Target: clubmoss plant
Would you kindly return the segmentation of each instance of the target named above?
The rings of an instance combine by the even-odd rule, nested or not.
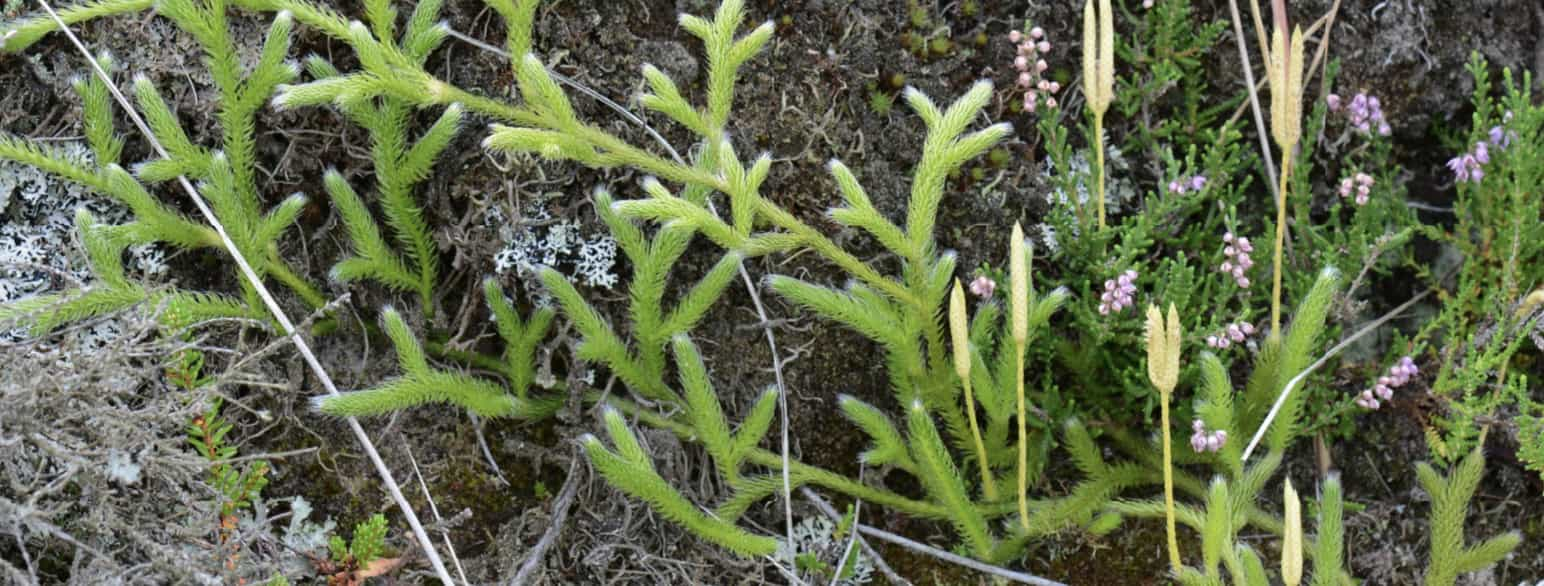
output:
[[[158,4],[158,12],[193,37],[204,51],[205,60],[219,95],[218,118],[222,148],[214,150],[194,144],[182,129],[177,117],[148,79],[141,77],[134,80],[134,94],[151,132],[171,156],[137,165],[133,174],[118,165],[125,139],[113,131],[111,103],[105,85],[95,78],[76,84],[82,99],[87,141],[96,156],[94,165],[82,165],[56,148],[0,133],[0,158],[30,165],[89,188],[130,208],[135,221],[111,229],[115,246],[161,242],[183,249],[207,248],[222,249],[221,238],[210,228],[191,220],[152,195],[148,186],[184,177],[198,183],[211,208],[259,277],[274,278],[315,308],[326,302],[316,288],[294,273],[282,257],[277,242],[305,206],[307,198],[297,193],[265,213],[255,167],[255,117],[275,89],[298,75],[296,64],[286,61],[293,19],[285,12],[275,16],[252,68],[244,72],[226,21],[225,3],[197,3],[193,0],[172,0]],[[5,50],[17,51],[51,28],[32,20],[20,22]],[[83,19],[135,9],[135,3],[103,2],[73,12],[75,18]],[[244,284],[246,310],[230,305],[222,315],[243,317],[264,313],[254,289]],[[28,309],[39,310],[41,301],[27,301]],[[75,313],[72,320],[93,314]]]
[[[1221,497],[1227,519],[1222,536],[1229,542],[1236,531],[1248,524],[1279,534],[1283,531],[1282,522],[1255,505],[1256,495],[1279,467],[1285,450],[1301,432],[1301,393],[1290,394],[1266,433],[1270,450],[1250,466],[1244,466],[1242,440],[1224,441],[1214,450],[1197,450],[1168,436],[1166,425],[1156,447],[1120,432],[1115,435],[1116,447],[1150,471],[1150,476],[1172,487],[1162,500],[1116,503],[1110,510],[1123,515],[1172,519],[1204,532],[1208,517],[1174,501],[1170,496],[1174,488],[1209,503]],[[1193,410],[1206,429],[1225,431],[1224,438],[1247,438],[1259,430],[1268,411],[1286,382],[1306,367],[1313,358],[1337,285],[1338,275],[1333,269],[1322,271],[1313,289],[1296,310],[1292,325],[1277,344],[1267,341],[1259,354],[1244,393],[1237,393],[1218,355],[1203,351],[1197,360],[1200,372],[1200,392]],[[1181,340],[1154,308],[1149,313],[1151,337],[1149,363],[1163,366],[1150,374],[1160,390],[1173,383]],[[1208,560],[1218,559],[1212,556],[1233,555],[1231,545],[1224,548],[1214,535],[1202,545]],[[1200,464],[1209,466],[1217,477],[1209,486],[1181,467]],[[1183,576],[1186,572],[1181,564],[1174,564],[1174,571]],[[1170,550],[1171,564],[1179,559],[1178,551]],[[1180,318],[1173,313],[1169,317],[1176,325]]]
[[[1305,393],[1282,393],[1318,353],[1339,279],[1334,269],[1283,283],[1288,181],[1306,181],[1306,171],[1289,171],[1300,143],[1303,40],[1278,26],[1270,60],[1274,136],[1283,154],[1283,183],[1278,191],[1271,336],[1261,344],[1242,394],[1235,389],[1226,357],[1208,352],[1182,362],[1183,331],[1210,332],[1245,319],[1260,299],[1236,275],[1206,276],[1232,254],[1212,241],[1245,228],[1234,213],[1248,182],[1226,180],[1248,165],[1234,129],[1224,124],[1213,144],[1148,150],[1166,182],[1184,176],[1191,189],[1156,190],[1118,226],[1107,227],[1103,116],[1114,99],[1112,9],[1085,4],[1085,78],[1097,160],[1097,231],[1079,215],[1059,252],[1047,230],[1038,234],[1068,289],[1032,283],[1024,230],[1016,224],[1011,237],[1006,308],[989,299],[967,309],[953,256],[934,236],[951,175],[998,145],[1010,128],[978,124],[993,88],[979,83],[944,108],[913,88],[903,95],[926,129],[902,219],[881,213],[853,170],[836,160],[827,166],[842,203],[827,213],[831,221],[872,237],[895,261],[868,262],[761,193],[775,161],[736,153],[731,124],[738,70],[770,40],[770,22],[742,34],[743,2],[726,0],[711,19],[682,15],[681,27],[704,43],[708,63],[703,103],[695,103],[660,69],[644,66],[642,106],[687,129],[698,139],[690,159],[629,143],[602,124],[585,121],[531,45],[534,0],[487,0],[505,22],[518,100],[483,97],[429,74],[425,59],[447,34],[436,24],[439,2],[419,3],[399,35],[397,15],[387,0],[365,0],[366,25],[301,0],[238,0],[238,6],[280,13],[257,67],[244,78],[231,65],[230,41],[221,35],[226,4],[168,0],[170,15],[204,42],[222,92],[226,158],[182,141],[169,107],[145,107],[176,156],[140,168],[142,180],[188,175],[205,181],[233,222],[250,224],[239,242],[271,243],[286,217],[257,214],[249,122],[257,104],[335,106],[370,132],[381,222],[340,174],[329,173],[325,184],[349,232],[352,256],[333,268],[339,280],[368,280],[417,295],[428,318],[439,273],[425,213],[413,195],[467,113],[493,119],[483,146],[490,151],[643,172],[638,197],[617,199],[598,189],[594,207],[632,264],[625,322],[614,325],[567,279],[548,269],[540,279],[558,307],[537,309],[525,320],[495,282],[484,282],[484,296],[506,350],[498,357],[448,350],[430,333],[422,344],[405,317],[387,307],[381,326],[393,343],[403,374],[379,387],[317,402],[324,413],[376,415],[434,402],[449,403],[485,416],[535,418],[552,414],[563,399],[535,392],[535,355],[558,310],[575,326],[579,358],[607,368],[626,392],[574,392],[574,402],[599,403],[605,438],[583,437],[585,453],[610,484],[706,540],[743,556],[771,556],[780,543],[739,522],[751,507],[791,484],[815,486],[953,528],[962,552],[1001,564],[1019,559],[1032,539],[1071,527],[1107,533],[1126,516],[1165,517],[1171,566],[1185,583],[1221,583],[1224,568],[1235,583],[1263,584],[1268,577],[1259,555],[1236,538],[1247,526],[1284,536],[1281,580],[1296,585],[1310,556],[1315,584],[1343,583],[1338,482],[1326,480],[1316,540],[1303,534],[1298,499],[1288,483],[1281,518],[1256,504],[1289,447],[1306,430]],[[872,442],[861,458],[912,477],[921,490],[908,497],[761,449],[781,398],[776,388],[759,393],[744,407],[726,404],[690,334],[749,259],[807,250],[853,280],[841,287],[772,274],[762,283],[800,308],[860,332],[881,348],[899,414],[842,395],[838,407]],[[710,507],[694,502],[661,475],[633,426],[664,430],[703,446],[728,497]],[[1118,421],[1097,426],[1125,461],[1108,460],[1089,427],[1067,414],[1093,411],[1070,397],[1104,392],[1121,399],[1154,394],[1163,431],[1146,441]],[[360,69],[345,73],[316,58],[307,63],[313,81],[292,85],[297,67],[263,68],[283,60],[291,17],[356,50]],[[1142,381],[1139,322],[1096,317],[1093,303],[1060,314],[1076,290],[1080,305],[1097,297],[1097,282],[1141,268],[1121,286],[1123,306],[1140,294],[1169,304],[1166,321],[1154,304],[1148,318],[1146,381]],[[81,228],[110,304],[151,300],[152,294],[122,278],[121,245],[138,231],[95,229],[87,218]],[[1464,467],[1454,480],[1423,480],[1434,495],[1434,532],[1459,524],[1478,473]],[[1068,495],[1031,498],[1057,438],[1084,476]],[[1466,547],[1460,540],[1434,539],[1434,577],[1492,560],[1507,542]],[[721,250],[712,268],[667,310],[664,299],[684,253],[702,242]],[[121,151],[99,90],[87,87],[87,138],[102,161],[115,161]],[[185,221],[147,196],[117,186],[144,225]],[[1192,411],[1209,438],[1190,450],[1171,435],[1171,409]],[[1044,336],[1058,313],[1069,323],[1057,325],[1108,350],[1086,359],[1074,356],[1077,343]],[[1175,529],[1181,522],[1201,532],[1200,566],[1183,567]],[[503,383],[434,366],[430,354],[462,360],[503,375]],[[1050,116],[1042,121],[1047,149],[1069,169],[1064,128]],[[441,116],[410,145],[407,120],[414,108],[443,108]],[[1162,483],[1164,500],[1108,504],[1127,490]],[[1242,439],[1263,432],[1269,452],[1254,462],[1243,461]],[[1192,405],[1172,405],[1175,391],[1194,379],[1201,391]],[[44,151],[25,145],[13,156],[65,169]],[[1301,299],[1288,330],[1279,322],[1283,295]],[[1506,369],[1501,354],[1487,354],[1470,372]],[[269,274],[288,284],[276,252],[269,248]],[[1076,203],[1076,176],[1052,179]],[[1011,472],[1018,478],[1012,498],[997,479]],[[110,168],[102,178],[76,170],[78,176],[112,188]],[[1326,239],[1301,239],[1316,257]],[[1487,182],[1465,163],[1465,183]],[[1055,362],[1055,367],[1026,380],[1032,367]],[[129,6],[104,1],[98,12]],[[1213,315],[1233,306],[1243,315]]]
[[[899,276],[887,276],[759,193],[772,161],[766,156],[746,164],[726,138],[736,70],[764,44],[770,25],[740,37],[741,4],[725,2],[711,21],[683,15],[682,26],[705,43],[709,62],[706,106],[691,104],[671,79],[652,67],[643,68],[649,91],[639,103],[695,132],[702,141],[693,162],[653,154],[579,118],[562,89],[535,55],[516,56],[514,67],[522,101],[517,105],[475,97],[386,52],[385,62],[362,60],[363,71],[289,88],[281,99],[287,104],[320,103],[357,96],[396,96],[422,105],[458,103],[498,120],[484,144],[492,151],[527,153],[599,167],[625,166],[657,177],[643,183],[644,198],[613,201],[602,191],[597,208],[636,266],[629,305],[631,343],[591,308],[568,282],[549,271],[542,280],[581,334],[580,357],[607,365],[636,397],[661,406],[664,414],[614,395],[604,400],[618,412],[606,419],[615,452],[597,440],[586,441],[593,458],[607,459],[612,483],[743,555],[765,551],[767,544],[732,523],[750,504],[781,489],[776,475],[740,467],[781,467],[777,454],[724,441],[729,424],[702,396],[706,381],[675,341],[681,394],[668,381],[663,346],[687,332],[694,320],[661,319],[658,292],[682,241],[698,233],[727,252],[712,274],[741,259],[808,248],[855,279],[842,290],[774,274],[766,284],[796,304],[860,332],[884,348],[890,381],[899,403],[906,406],[904,430],[879,409],[847,397],[840,408],[875,441],[864,457],[870,464],[891,464],[919,478],[925,499],[907,499],[795,461],[788,466],[791,483],[817,485],[925,518],[949,521],[973,556],[991,560],[1010,559],[1032,538],[1071,526],[1110,527],[1115,518],[1098,515],[1101,505],[1120,491],[1161,479],[1164,466],[1139,442],[1126,442],[1136,462],[1107,464],[1081,423],[1069,423],[1060,434],[1088,478],[1066,497],[1041,500],[1028,498],[1054,435],[1022,380],[1030,339],[1067,300],[1065,291],[1037,294],[1030,287],[1023,238],[1015,238],[1010,264],[1024,263],[1022,287],[1009,287],[1009,319],[993,304],[980,305],[970,328],[972,399],[981,403],[987,420],[976,424],[989,468],[1014,468],[1022,482],[1014,503],[975,500],[951,450],[977,451],[976,434],[961,406],[961,375],[945,337],[953,333],[944,311],[955,270],[953,255],[940,250],[932,235],[949,174],[989,150],[1009,132],[1005,124],[966,132],[991,96],[990,85],[978,84],[946,109],[910,89],[904,98],[928,128],[904,220],[897,224],[876,210],[853,171],[835,160],[828,166],[844,204],[828,213],[835,222],[867,233],[901,260]],[[634,447],[620,414],[703,443],[735,492],[709,518],[648,471],[648,453]],[[1325,274],[1297,316],[1300,323],[1282,346],[1267,346],[1232,432],[1237,438],[1258,427],[1277,389],[1312,359],[1333,289],[1333,273]],[[1299,434],[1297,402],[1272,426],[1273,454]],[[1150,226],[1175,209],[1201,204],[1176,198],[1138,218],[1137,226]],[[1019,524],[1005,535],[995,535],[990,519],[1018,510]],[[1167,286],[1179,307],[1195,279],[1193,271]],[[1134,259],[1142,253],[1143,239],[1123,241],[1117,254]],[[1202,485],[1177,473],[1172,484],[1187,492]],[[650,239],[634,221],[661,223]],[[709,304],[723,289],[697,287]],[[1257,510],[1255,522],[1280,527]],[[323,30],[346,28],[329,21],[316,25]],[[295,9],[298,19],[321,17]]]
[[[1093,146],[1098,167],[1096,200],[1098,228],[1102,229],[1106,226],[1105,199],[1106,176],[1103,119],[1114,98],[1115,79],[1114,74],[1114,42],[1113,11],[1109,0],[1101,0],[1097,14],[1097,25],[1093,0],[1086,0],[1083,11],[1083,50],[1082,65],[1086,102],[1093,121]]]
[[[957,278],[950,296],[949,319],[955,371],[960,380],[964,395],[964,406],[969,420],[974,447],[980,470],[983,495],[988,500],[998,500],[996,484],[992,477],[987,451],[981,435],[970,378],[972,365],[964,292],[960,282]]]
[[[1452,586],[1459,575],[1484,569],[1502,559],[1521,542],[1521,534],[1514,531],[1490,538],[1474,545],[1465,545],[1464,526],[1470,502],[1483,476],[1485,459],[1480,449],[1476,447],[1445,478],[1424,462],[1417,465],[1417,475],[1423,488],[1432,498],[1430,521],[1431,549],[1428,567],[1423,578],[1428,586]]]
[[[1284,14],[1278,14],[1270,48],[1261,47],[1262,54],[1266,56],[1268,85],[1271,93],[1271,130],[1273,138],[1281,151],[1280,182],[1276,196],[1276,221],[1272,293],[1271,336],[1276,336],[1280,328],[1281,284],[1283,268],[1282,256],[1286,232],[1286,212],[1288,201],[1288,189],[1294,154],[1301,136],[1301,129],[1304,62],[1304,43],[1301,28],[1294,29],[1289,39]]]
[[[484,282],[485,301],[495,317],[498,333],[506,345],[502,360],[479,366],[488,366],[507,377],[509,388],[489,380],[435,367],[430,364],[422,346],[400,314],[389,306],[382,313],[381,326],[393,344],[403,375],[370,389],[315,397],[315,405],[320,411],[337,416],[365,416],[385,414],[430,403],[444,403],[461,407],[476,415],[486,417],[541,418],[557,410],[562,404],[562,396],[533,397],[530,390],[535,377],[535,355],[550,326],[555,313],[551,308],[538,308],[529,320],[522,320],[494,280]]]
[[[386,554],[386,538],[388,531],[387,520],[383,514],[377,513],[366,520],[355,525],[351,539],[345,540],[341,535],[334,535],[329,539],[328,546],[332,561],[345,566],[355,568],[367,567],[372,563]]]
[[[1028,264],[1022,229],[1019,223],[1014,224],[1010,249],[1010,287],[1011,333],[1016,360],[1015,371],[1015,380],[1018,432],[1018,494],[1021,528],[1027,531],[1030,525],[1028,505],[1028,484],[1029,466],[1028,462],[1027,405],[1024,382],[1024,359],[1028,338],[1030,291]]]
[[[1157,305],[1150,305],[1147,312],[1147,346],[1149,378],[1160,393],[1164,486],[1164,496],[1166,512],[1166,529],[1171,570],[1179,572],[1180,561],[1175,528],[1172,468],[1172,444],[1169,411],[1170,399],[1178,381],[1182,334],[1179,318],[1175,307],[1171,303],[1166,323]]]
[[[398,253],[381,234],[382,230],[371,217],[366,204],[338,172],[329,170],[323,183],[346,228],[354,251],[331,270],[332,278],[342,281],[372,279],[390,288],[418,293],[423,314],[433,315],[432,293],[438,282],[438,256],[423,209],[413,195],[416,186],[428,176],[434,162],[454,138],[462,116],[462,106],[452,103],[416,141],[408,140],[409,119],[414,110],[411,102],[391,96],[380,96],[373,99],[339,100],[336,105],[347,117],[370,134],[378,200]],[[387,0],[370,0],[365,6],[375,39],[360,35],[359,44],[378,42],[420,67],[445,38],[445,28],[437,22],[441,3],[436,1],[418,3],[399,39],[393,40],[398,15]],[[341,76],[333,65],[319,56],[308,57],[305,66],[313,78],[323,82]],[[282,99],[275,104],[283,108]]]
[[[223,295],[179,290],[153,289],[131,279],[126,274],[122,259],[124,251],[133,238],[132,227],[97,224],[90,213],[82,209],[76,213],[76,231],[86,252],[90,269],[96,280],[82,288],[24,298],[0,307],[0,323],[28,322],[31,335],[41,336],[65,325],[141,306],[157,315],[159,323],[169,332],[177,332],[205,321],[222,318],[240,318],[266,324],[266,314],[240,300]]]

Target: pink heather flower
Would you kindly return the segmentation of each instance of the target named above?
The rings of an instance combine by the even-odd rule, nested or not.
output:
[[[1491,128],[1488,134],[1491,146],[1503,149],[1507,148],[1510,144],[1513,133],[1504,130],[1503,126],[1496,126]]]
[[[1485,142],[1477,142],[1475,145],[1474,150],[1472,151],[1476,161],[1481,165],[1488,164],[1490,160],[1488,153],[1488,149]]]
[[[1371,134],[1375,128],[1377,133],[1384,136],[1391,134],[1391,130],[1381,109],[1381,101],[1375,96],[1371,96],[1363,92],[1358,92],[1348,103],[1344,103],[1340,96],[1333,94],[1326,96],[1326,102],[1328,109],[1332,112],[1339,112],[1343,110],[1348,119],[1348,124],[1363,134]]]
[[[1408,383],[1412,377],[1418,374],[1419,370],[1410,356],[1404,356],[1391,367],[1388,374],[1377,378],[1372,388],[1364,390],[1355,402],[1364,409],[1377,410],[1381,403],[1391,401],[1394,393],[1394,389],[1401,387]]]
[[[1142,5],[1144,9],[1152,9],[1154,2],[1154,0],[1144,0]]]
[[[1234,344],[1240,344],[1246,341],[1255,332],[1255,328],[1247,322],[1237,322],[1228,325],[1216,334],[1207,336],[1205,340],[1208,346],[1217,349],[1228,349]]]
[[[1462,183],[1467,181],[1478,182],[1483,179],[1484,173],[1481,167],[1483,164],[1475,153],[1466,153],[1449,160],[1447,166],[1455,173],[1455,182]],[[1488,161],[1488,151],[1485,155]]]
[[[1059,91],[1061,85],[1043,78],[1042,74],[1049,70],[1049,65],[1039,54],[1049,51],[1050,43],[1043,38],[1045,34],[1041,28],[1034,26],[1027,35],[1019,31],[1011,31],[1009,37],[1011,41],[1017,44],[1017,54],[1013,61],[1013,67],[1019,72],[1016,78],[1016,83],[1023,92],[1024,111],[1031,113],[1036,112],[1036,106],[1042,103],[1047,107],[1055,108],[1057,102],[1049,95]]]
[[[1364,205],[1369,202],[1371,188],[1375,183],[1374,178],[1366,173],[1359,172],[1352,176],[1343,178],[1336,191],[1342,199],[1350,197],[1353,191],[1356,195],[1354,200],[1357,205]]]
[[[1254,264],[1251,254],[1253,250],[1252,245],[1246,237],[1235,237],[1230,231],[1223,235],[1225,261],[1219,267],[1219,271],[1229,274],[1240,288],[1249,288],[1251,281],[1247,278],[1246,273]]]
[[[1120,312],[1134,303],[1133,298],[1136,291],[1135,280],[1139,274],[1133,270],[1127,270],[1114,279],[1104,281],[1104,291],[1100,297],[1101,302],[1097,309],[1102,316]]]
[[[969,289],[972,294],[982,299],[989,299],[994,295],[997,285],[995,281],[985,275],[979,275],[969,284]]]
[[[1196,453],[1208,452],[1217,452],[1226,444],[1227,434],[1225,430],[1217,430],[1210,433],[1206,433],[1204,421],[1197,419],[1193,421],[1193,433],[1190,439],[1191,446]]]
[[[1183,194],[1192,191],[1200,191],[1207,185],[1207,178],[1201,174],[1188,177],[1184,177],[1174,180],[1169,183],[1169,191],[1178,194]]]
[[[1370,390],[1364,390],[1355,401],[1357,405],[1365,409],[1372,410],[1377,410],[1381,407],[1379,401],[1373,396],[1373,392]]]
[[[1378,398],[1385,401],[1391,400],[1393,393],[1392,389],[1388,385],[1380,384],[1379,385],[1375,385],[1373,389]]]

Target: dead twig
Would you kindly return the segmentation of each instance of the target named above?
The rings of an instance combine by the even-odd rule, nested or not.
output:
[[[921,543],[893,533],[858,523],[853,523],[855,530],[864,534],[940,560],[1014,582],[1039,586],[1066,586],[1065,584],[1022,572],[1007,569],[968,558]],[[839,521],[842,517],[815,492],[805,487],[801,487],[802,493],[819,507],[830,517]]]
[[[576,454],[571,460],[567,477],[554,504],[551,520],[539,541],[533,546],[509,584],[516,586],[522,586],[528,583],[539,569],[547,551],[556,543],[566,523],[568,511],[575,497],[582,476],[581,457]]]

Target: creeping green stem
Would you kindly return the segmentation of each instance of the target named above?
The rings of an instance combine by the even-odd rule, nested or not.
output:
[[[269,242],[268,249],[269,261],[267,269],[274,278],[295,292],[312,309],[319,309],[326,306],[327,300],[315,287],[293,272],[280,256],[275,244]]]

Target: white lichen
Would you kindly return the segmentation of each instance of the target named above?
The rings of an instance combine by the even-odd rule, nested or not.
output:
[[[101,222],[119,224],[131,221],[132,215],[127,208],[80,185],[60,180],[35,168],[7,161],[0,161],[0,304],[89,283],[93,279],[76,240],[74,217],[77,209],[85,208]],[[141,245],[130,248],[128,268],[143,276],[164,274],[167,269],[164,250],[160,245]],[[94,165],[89,149],[79,143],[63,143],[60,147],[67,157],[88,168]],[[116,334],[114,326],[104,323],[82,331],[88,338],[98,340]],[[0,332],[0,339],[13,341],[19,338],[19,330]]]
[[[780,541],[775,557],[788,567],[807,574],[811,561],[818,561],[826,572],[835,570],[840,558],[846,551],[848,540],[836,538],[836,524],[824,517],[809,517],[802,520],[793,527],[792,542]],[[841,564],[843,578],[831,583],[847,586],[866,584],[872,580],[873,566],[860,549],[855,548],[854,553],[846,564]],[[820,583],[825,583],[828,578],[822,572]]]
[[[545,204],[562,193],[548,193],[527,200],[520,211],[521,222],[512,222],[501,208],[494,206],[488,208],[483,220],[485,225],[496,229],[505,245],[494,257],[495,269],[500,275],[512,272],[521,277],[533,277],[543,267],[553,268],[573,280],[589,287],[613,288],[619,277],[615,274],[617,242],[605,232],[587,233],[578,222],[571,220],[555,220]]]
[[[1137,190],[1128,175],[1129,163],[1117,146],[1111,144],[1106,146],[1106,168],[1107,180],[1106,205],[1110,213],[1121,213],[1129,202],[1136,200]],[[1088,150],[1081,150],[1074,153],[1067,169],[1057,169],[1055,159],[1047,157],[1041,176],[1048,185],[1059,185],[1051,179],[1058,174],[1071,173],[1075,182],[1075,197],[1080,206],[1092,205],[1088,181],[1093,178]],[[1046,194],[1047,201],[1054,206],[1067,206],[1072,201],[1064,190],[1058,187]]]

